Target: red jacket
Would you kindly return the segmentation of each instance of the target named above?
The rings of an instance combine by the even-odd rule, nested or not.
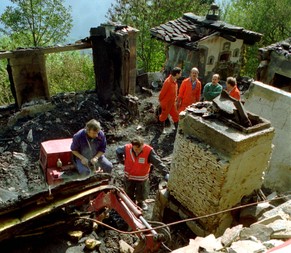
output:
[[[230,96],[238,100],[240,100],[240,92],[238,88],[236,87],[238,86],[234,86],[233,88],[229,93]]]
[[[184,110],[185,110],[185,108],[193,103],[199,102],[200,101],[201,91],[201,83],[197,78],[196,81],[196,85],[194,89],[192,89],[192,84],[190,76],[189,78],[184,79],[180,87],[179,92],[178,98],[182,99],[181,100],[181,104],[178,110],[180,112]]]
[[[125,163],[124,161],[125,169],[125,174],[126,178],[130,180],[143,181],[147,179],[148,179],[150,170],[150,163],[148,163],[148,158],[150,153],[152,149],[152,147],[146,144],[144,144],[142,151],[138,156],[136,156],[132,148],[132,144],[126,144],[125,147]]]
[[[160,104],[162,108],[170,107],[174,104],[176,100],[178,87],[177,82],[174,81],[172,75],[169,75],[169,76],[165,81],[160,92],[159,97]]]

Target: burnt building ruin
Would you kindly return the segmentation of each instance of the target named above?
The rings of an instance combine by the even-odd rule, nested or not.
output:
[[[220,73],[222,80],[226,80],[226,76],[238,76],[241,64],[240,60],[242,51],[244,45],[252,45],[260,41],[262,34],[247,30],[242,27],[238,27],[224,22],[220,20],[219,9],[217,5],[212,4],[208,13],[206,16],[198,16],[192,13],[186,13],[180,18],[168,22],[150,29],[151,34],[155,39],[160,40],[168,45],[167,60],[165,66],[166,72],[176,66],[182,67],[184,76],[188,76],[192,67],[198,67],[200,72],[199,75],[203,83],[208,82],[214,73]]]
[[[129,95],[134,95],[136,82],[136,38],[138,30],[127,26],[104,24],[96,28],[91,28],[90,37],[72,44],[61,46],[35,48],[19,49],[11,51],[5,51],[0,53],[0,59],[8,59],[7,69],[12,93],[14,97],[16,104],[19,108],[25,104],[35,100],[50,100],[49,84],[47,79],[45,57],[46,54],[85,49],[92,48],[93,52],[93,58],[97,96],[102,104],[109,104],[114,92],[116,96],[120,95],[124,96]]]
[[[260,81],[266,84],[268,84],[286,91],[291,93],[291,37],[285,40],[268,46],[264,48],[259,48],[259,56],[261,61],[257,69],[256,80]]]

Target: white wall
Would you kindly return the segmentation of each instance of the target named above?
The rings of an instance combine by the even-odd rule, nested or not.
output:
[[[213,35],[215,36],[210,36],[205,38],[200,41],[199,42],[199,47],[203,46],[208,49],[208,53],[207,57],[214,56],[214,64],[212,65],[206,65],[205,73],[210,72],[212,72],[213,69],[218,60],[219,54],[224,51],[225,51],[223,47],[224,43],[229,42],[230,42],[230,48],[226,51],[231,51],[231,55],[229,61],[231,62],[238,63],[241,55],[241,51],[243,44],[243,40],[241,40],[237,39],[235,42],[231,42],[223,38],[218,35]],[[238,57],[233,57],[233,53],[235,49],[239,49],[239,53]],[[206,62],[208,62],[208,58],[204,60],[206,60]]]
[[[264,187],[281,192],[291,191],[291,93],[286,92],[277,88],[258,82],[253,82],[248,91],[244,94],[245,106],[246,110],[254,113],[261,117],[271,121],[271,125],[275,128],[275,136],[273,140],[274,147],[269,169],[265,177]]]

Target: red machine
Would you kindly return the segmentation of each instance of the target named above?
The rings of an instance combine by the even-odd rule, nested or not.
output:
[[[86,179],[76,179],[65,184],[59,184],[63,182],[61,174],[67,170],[75,170],[72,160],[72,154],[70,148],[73,139],[58,139],[48,141],[41,143],[40,154],[40,164],[44,173],[46,176],[46,180],[49,185],[56,185],[50,192],[50,198],[47,204],[51,206],[51,202],[55,201],[54,208],[63,207],[63,203],[76,205],[89,204],[88,211],[96,214],[96,219],[101,221],[104,214],[97,215],[100,211],[108,210],[112,209],[116,210],[133,231],[137,231],[140,241],[139,245],[135,249],[136,252],[156,252],[160,247],[162,242],[170,240],[170,233],[168,227],[159,228],[157,231],[143,217],[141,209],[129,198],[123,190],[112,185],[108,185],[110,177],[106,179],[102,178],[102,173],[95,175]],[[158,222],[154,222],[155,225],[162,225]],[[83,187],[77,187],[78,182]],[[47,208],[47,212],[51,211]],[[81,181],[86,181],[81,184]]]
[[[108,186],[103,190],[90,202],[90,206],[88,209],[89,212],[96,212],[105,208],[113,209],[117,211],[122,218],[126,221],[133,231],[141,231],[136,234],[140,237],[140,242],[136,248],[134,252],[142,252],[146,253],[155,252],[160,248],[162,242],[169,241],[170,239],[170,232],[168,227],[164,227],[157,230],[153,227],[143,217],[141,209],[137,206],[132,201],[126,194],[122,189],[112,186]],[[100,220],[98,219],[105,216],[101,214],[95,219]],[[163,225],[165,224],[159,223],[157,225]]]
[[[54,185],[63,182],[61,175],[66,171],[71,170],[76,170],[72,162],[72,153],[70,148],[72,141],[71,137],[66,139],[59,139],[46,141],[41,143],[40,152],[40,159],[39,157],[40,165],[46,178],[47,183],[50,185]]]

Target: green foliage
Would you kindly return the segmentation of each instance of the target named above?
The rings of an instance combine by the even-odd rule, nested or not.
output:
[[[86,52],[86,54],[74,51],[76,52],[66,52],[54,54],[47,55],[46,62],[46,67],[49,86],[50,94],[51,95],[64,92],[71,92],[83,90],[91,90],[95,89],[95,80],[92,56]],[[7,64],[7,60],[0,60],[0,105],[6,105],[10,104],[15,103],[14,99],[11,92],[10,85],[6,68]]]
[[[243,67],[242,75],[255,76],[255,72],[259,64],[258,55],[258,48],[267,46],[274,43],[287,39],[291,33],[291,7],[290,0],[275,0],[277,1],[269,0],[233,0],[229,6],[225,10],[225,20],[229,23],[263,34],[262,40],[254,46],[247,48],[246,55],[246,66]]]
[[[63,92],[70,92],[82,90],[90,90],[95,89],[95,78],[93,64],[92,55],[85,51],[74,51],[70,52],[66,52],[60,53],[50,54],[46,56],[46,67],[49,86],[50,94],[52,95]],[[15,103],[11,90],[7,70],[6,71],[7,63],[7,59],[2,59],[0,62],[0,105],[6,105]],[[0,40],[0,46],[1,50],[10,50],[13,45],[8,37],[2,37]]]
[[[4,12],[0,17],[0,21],[4,25],[4,29],[0,29],[2,33],[9,36],[19,47],[40,46],[51,45],[63,42],[69,34],[72,27],[71,6],[67,9],[63,6],[64,0],[10,0],[13,5],[11,6],[7,6]]]
[[[113,4],[112,5],[107,14],[109,21],[122,23],[138,29],[139,31],[137,47],[137,57],[138,67],[142,68],[146,71],[160,71],[165,62],[165,54],[164,45],[156,40],[151,38],[150,32],[150,28],[157,26],[170,20],[180,18],[185,12],[192,12],[198,15],[206,15],[209,5],[215,1],[209,0],[142,0],[120,0]]]
[[[8,78],[8,74],[6,68],[7,64],[7,60],[1,60],[0,63],[0,101],[0,105],[7,105],[12,104],[14,103],[14,99],[10,88],[10,84]]]
[[[73,51],[75,52],[66,52],[55,54],[51,54],[47,56],[46,63],[46,67],[48,79],[50,94],[53,95],[57,93],[64,92],[69,92],[83,90],[91,90],[95,88],[95,81],[93,63],[92,56],[89,54],[80,54],[80,52]]]

